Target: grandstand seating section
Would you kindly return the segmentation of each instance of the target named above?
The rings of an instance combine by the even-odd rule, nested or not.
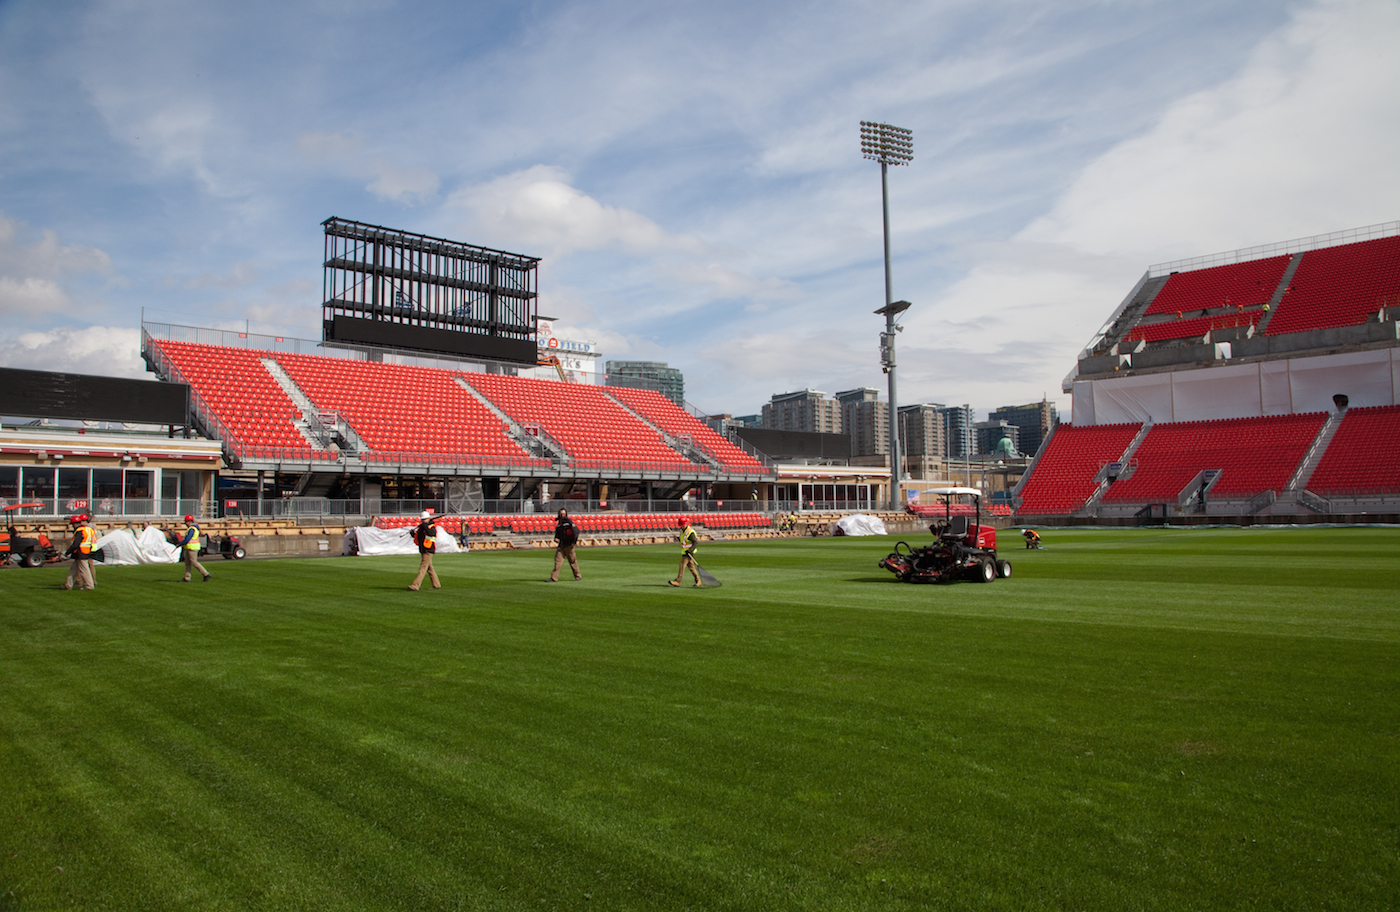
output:
[[[1392,494],[1400,493],[1400,419],[1400,406],[1349,408],[1308,483],[1306,489],[1323,496]]]
[[[1156,424],[1133,455],[1134,474],[1113,484],[1104,496],[1103,503],[1174,503],[1199,472],[1211,469],[1221,469],[1220,477],[1211,490],[1211,497],[1249,498],[1268,490],[1283,490],[1327,419],[1325,413],[1318,413]]]
[[[166,356],[203,402],[226,428],[230,444],[246,456],[261,458],[309,459],[331,459],[332,453],[313,446],[294,424],[302,415],[300,408],[292,401],[260,360],[271,356],[271,352],[152,339],[150,343]]]
[[[696,512],[683,514],[671,513],[617,513],[573,514],[575,523],[585,535],[600,535],[638,533],[675,533],[682,514],[694,525],[710,530],[767,528],[773,525],[772,516],[757,512]],[[506,532],[515,534],[552,536],[556,521],[554,513],[527,515],[502,515],[465,517],[443,516],[436,523],[447,532],[457,535],[465,522],[469,534],[487,534],[495,532]],[[400,528],[418,525],[417,517],[383,517],[374,523],[380,528]]]
[[[1266,328],[1265,334],[1269,336],[1364,323],[1383,306],[1400,306],[1400,235],[1308,251],[1304,254],[1275,315]]]
[[[536,423],[564,447],[578,468],[656,471],[694,471],[699,467],[668,446],[654,430],[610,398],[598,387],[492,374],[466,373],[464,379],[520,424]]]
[[[1057,428],[1020,492],[1022,501],[1018,512],[1029,515],[1046,515],[1069,514],[1082,507],[1099,486],[1094,477],[1106,464],[1118,461],[1141,428],[1140,424],[1085,426],[1062,424]]]
[[[764,470],[762,463],[733,444],[659,392],[649,390],[607,387],[607,394],[652,424],[674,437],[689,437],[705,451],[721,462],[728,470],[759,472]]]
[[[1158,293],[1147,310],[1147,314],[1181,313],[1183,317],[1205,310],[1228,307],[1258,308],[1270,301],[1287,267],[1290,257],[1283,255],[1268,258],[1173,274]]]
[[[260,361],[273,358],[318,410],[337,410],[365,444],[358,454],[366,463],[376,461],[532,468],[551,466],[551,460],[532,456],[509,436],[507,423],[460,384],[464,381],[517,423],[542,426],[580,468],[691,473],[707,469],[668,446],[657,428],[677,437],[688,437],[717,458],[726,473],[763,473],[766,467],[658,393],[642,390],[622,390],[544,380],[320,356],[271,352],[151,339],[151,347],[165,354],[227,430],[231,447],[243,458],[332,459],[334,454],[313,447],[295,425],[302,411]]]
[[[532,458],[508,436],[505,423],[456,382],[453,372],[440,369],[303,355],[280,354],[276,360],[317,407],[338,410],[372,451],[361,455],[367,461],[378,459],[466,463],[507,466],[549,465],[548,461]]]
[[[1236,312],[1162,322],[1134,327],[1126,337],[1128,341],[1144,340],[1150,342],[1203,337],[1209,331],[1229,328],[1253,326],[1258,324],[1266,312],[1260,308],[1240,310]]]

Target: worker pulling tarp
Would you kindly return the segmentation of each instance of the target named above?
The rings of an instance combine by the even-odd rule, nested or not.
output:
[[[113,529],[98,539],[92,550],[101,552],[101,561],[105,566],[168,563],[176,563],[179,559],[179,548],[170,543],[162,529],[147,525],[137,534],[129,528]]]
[[[363,556],[375,556],[405,554],[417,555],[420,551],[412,536],[413,529],[408,527],[389,529],[381,529],[371,526],[349,528],[344,538],[343,554]],[[439,526],[435,537],[437,554],[458,553],[463,550],[454,536],[444,530]]]

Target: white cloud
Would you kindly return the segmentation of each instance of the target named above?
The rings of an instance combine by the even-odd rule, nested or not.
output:
[[[1261,43],[1237,77],[1174,103],[1147,134],[1121,144],[1086,168],[1049,214],[1023,232],[1026,239],[1065,243],[1093,253],[1139,253],[1158,261],[1322,233],[1392,219],[1400,209],[1400,191],[1395,152],[1400,142],[1400,8],[1393,0],[1324,0],[1297,13],[1287,26]]]
[[[627,209],[604,204],[572,186],[570,177],[558,167],[538,165],[453,193],[447,206],[464,220],[459,230],[470,237],[486,234],[525,249],[544,250],[556,258],[574,251],[614,250],[638,256],[678,253],[702,254],[706,246],[696,237],[669,233],[647,217]]]
[[[0,314],[27,315],[57,313],[66,313],[73,303],[67,293],[56,283],[51,280],[31,277],[17,280],[6,276],[0,276]]]
[[[720,263],[685,263],[666,268],[663,273],[686,285],[704,289],[709,293],[719,298],[793,298],[799,294],[797,287],[790,282],[774,278],[756,279]]]
[[[428,201],[436,195],[441,183],[436,173],[425,167],[401,167],[383,155],[370,156],[363,151],[363,143],[359,138],[338,133],[324,133],[308,132],[297,137],[296,146],[298,153],[310,161],[334,164],[357,179],[372,178],[364,188],[380,199],[410,204]]]
[[[102,251],[86,245],[63,245],[52,230],[44,230],[37,241],[27,244],[21,241],[25,225],[0,214],[0,314],[30,317],[70,312],[76,306],[66,283],[73,278],[89,274],[110,275],[113,267],[109,256]]]
[[[323,161],[339,161],[359,155],[363,145],[360,139],[340,133],[306,132],[299,135],[296,140],[296,148],[298,153],[310,160]]]
[[[384,157],[376,157],[369,163],[375,177],[365,188],[381,199],[410,203],[426,201],[435,196],[439,187],[439,180],[436,174],[429,169],[420,167],[400,168]]]
[[[197,278],[187,280],[184,284],[186,288],[194,289],[213,288],[236,288],[248,285],[256,281],[258,276],[257,268],[249,263],[241,261],[234,264],[228,273],[219,273],[207,272]]]
[[[0,214],[0,274],[18,278],[36,277],[56,278],[66,274],[81,273],[110,274],[112,270],[111,259],[105,252],[89,246],[60,244],[55,231],[45,229],[37,242],[25,245],[20,240],[25,228],[24,224]]]
[[[0,340],[0,362],[9,367],[115,377],[150,378],[140,357],[140,332],[135,328],[94,326],[79,329],[62,328],[49,331],[24,333],[13,339]]]

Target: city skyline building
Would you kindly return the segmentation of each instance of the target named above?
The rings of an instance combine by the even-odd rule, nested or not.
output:
[[[833,399],[828,399],[825,392],[808,389],[800,391],[776,394],[763,406],[762,425],[764,429],[838,434],[843,433],[841,404]]]
[[[1046,400],[1039,402],[1013,406],[1004,406],[994,410],[989,415],[989,421],[1005,421],[1017,427],[1019,431],[1018,450],[1028,456],[1035,456],[1052,429],[1058,422],[1057,408]]]
[[[623,387],[650,389],[658,391],[678,405],[684,405],[684,377],[681,371],[663,362],[637,361],[610,361],[605,366],[607,385]]]
[[[851,437],[851,451],[853,456],[866,456],[887,455],[889,451],[889,403],[879,401],[879,391],[868,387],[835,393],[835,400],[841,404],[843,432]]]

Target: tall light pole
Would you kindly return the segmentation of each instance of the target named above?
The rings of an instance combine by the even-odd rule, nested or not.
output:
[[[885,306],[874,312],[886,316],[886,330],[881,336],[881,362],[889,384],[889,427],[891,466],[890,510],[902,510],[901,491],[902,462],[897,420],[898,409],[894,333],[901,328],[896,323],[896,317],[910,306],[908,301],[894,301],[892,289],[887,172],[889,165],[906,165],[913,159],[912,131],[886,124],[861,121],[861,150],[865,158],[878,161],[881,165],[885,280]]]

